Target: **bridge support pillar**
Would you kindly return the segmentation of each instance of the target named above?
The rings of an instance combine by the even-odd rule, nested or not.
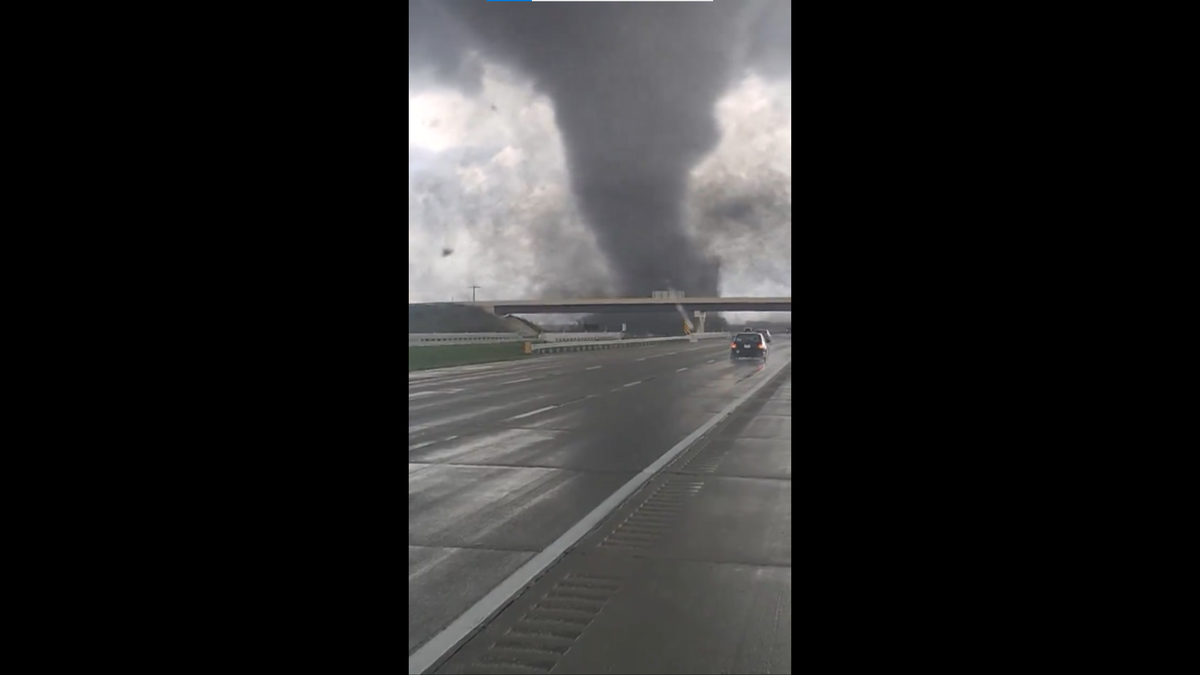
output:
[[[695,313],[699,320],[698,323],[698,333],[705,333],[705,324],[707,313],[708,312],[698,311]]]

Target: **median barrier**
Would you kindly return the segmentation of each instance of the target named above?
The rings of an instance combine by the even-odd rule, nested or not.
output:
[[[534,344],[530,342],[526,342],[526,353],[538,354],[583,351],[644,346],[666,342],[696,342],[701,340],[722,339],[729,339],[729,333],[704,333],[685,336],[583,342],[552,343]]]
[[[540,334],[540,339],[546,342],[589,342],[611,340],[619,340],[624,337],[624,333],[619,332],[591,333],[547,333]]]
[[[409,334],[409,346],[433,346],[479,344],[514,342],[522,342],[530,339],[518,333],[452,333],[450,334]]]

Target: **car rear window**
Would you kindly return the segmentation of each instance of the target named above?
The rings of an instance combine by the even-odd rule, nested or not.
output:
[[[759,334],[743,334],[735,336],[735,342],[747,344],[757,344],[762,340]]]

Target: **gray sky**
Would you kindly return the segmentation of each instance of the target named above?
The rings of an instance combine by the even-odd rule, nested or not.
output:
[[[660,78],[666,86],[689,54],[668,56],[633,85],[621,81],[607,88],[582,86],[568,92],[546,85],[547,74],[521,67],[521,60],[474,37],[466,23],[440,17],[414,29],[423,38],[410,45],[409,138],[410,303],[470,298],[469,285],[478,283],[480,299],[512,299],[623,293],[629,288],[627,277],[653,265],[681,277],[710,257],[720,266],[717,290],[724,296],[791,296],[791,129],[790,32],[776,16],[784,10],[774,5],[763,14],[747,14],[745,31],[731,31],[731,48],[709,59],[728,59],[728,71],[710,105],[702,95],[687,101],[688,111],[672,110],[675,99],[632,96],[620,86],[653,87]],[[610,118],[636,98],[643,111],[661,112],[658,128],[636,116],[610,122],[600,138],[589,136],[585,149],[593,154],[610,144],[627,147],[604,158],[614,175],[643,175],[650,161],[639,150],[676,119],[711,116],[716,134],[700,155],[681,157],[653,170],[683,189],[677,206],[645,205],[633,198],[615,215],[598,211],[594,192],[580,205],[580,175],[596,173],[593,157],[581,157],[579,124],[566,142],[557,122],[556,105],[602,104]],[[639,209],[654,211],[654,218],[675,218],[680,234],[665,248],[648,226],[631,227],[615,236],[597,220],[638,218]],[[672,17],[664,15],[663,25],[644,36],[627,37],[623,15],[613,19],[614,33],[649,60],[661,44],[671,44]],[[605,57],[603,51],[572,56],[569,39],[557,47],[569,76],[571,60]],[[577,72],[598,82],[607,74],[585,63]],[[609,205],[623,206],[628,196],[617,189]],[[644,258],[631,269],[624,256]]]

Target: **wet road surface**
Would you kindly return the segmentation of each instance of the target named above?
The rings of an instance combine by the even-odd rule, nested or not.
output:
[[[555,652],[553,672],[789,672],[790,635],[778,622],[790,623],[790,340],[776,338],[768,364],[728,361],[728,343],[719,341],[545,356],[530,360],[414,373],[409,382],[409,647],[410,655],[667,451],[766,378],[780,375],[649,483],[442,667],[445,672],[540,672]],[[606,595],[605,612],[585,621],[565,604],[559,626],[586,627],[564,647],[561,640],[543,643],[509,615],[524,604],[542,602],[541,610],[550,611],[575,590]],[[705,643],[687,655],[666,656],[680,640]],[[523,648],[533,655],[534,666],[501,663]],[[726,629],[724,616],[741,617],[733,634]],[[497,631],[504,631],[511,648],[495,647]],[[533,644],[516,639],[525,630]],[[609,661],[596,662],[613,647]],[[682,611],[689,620],[671,618]]]

